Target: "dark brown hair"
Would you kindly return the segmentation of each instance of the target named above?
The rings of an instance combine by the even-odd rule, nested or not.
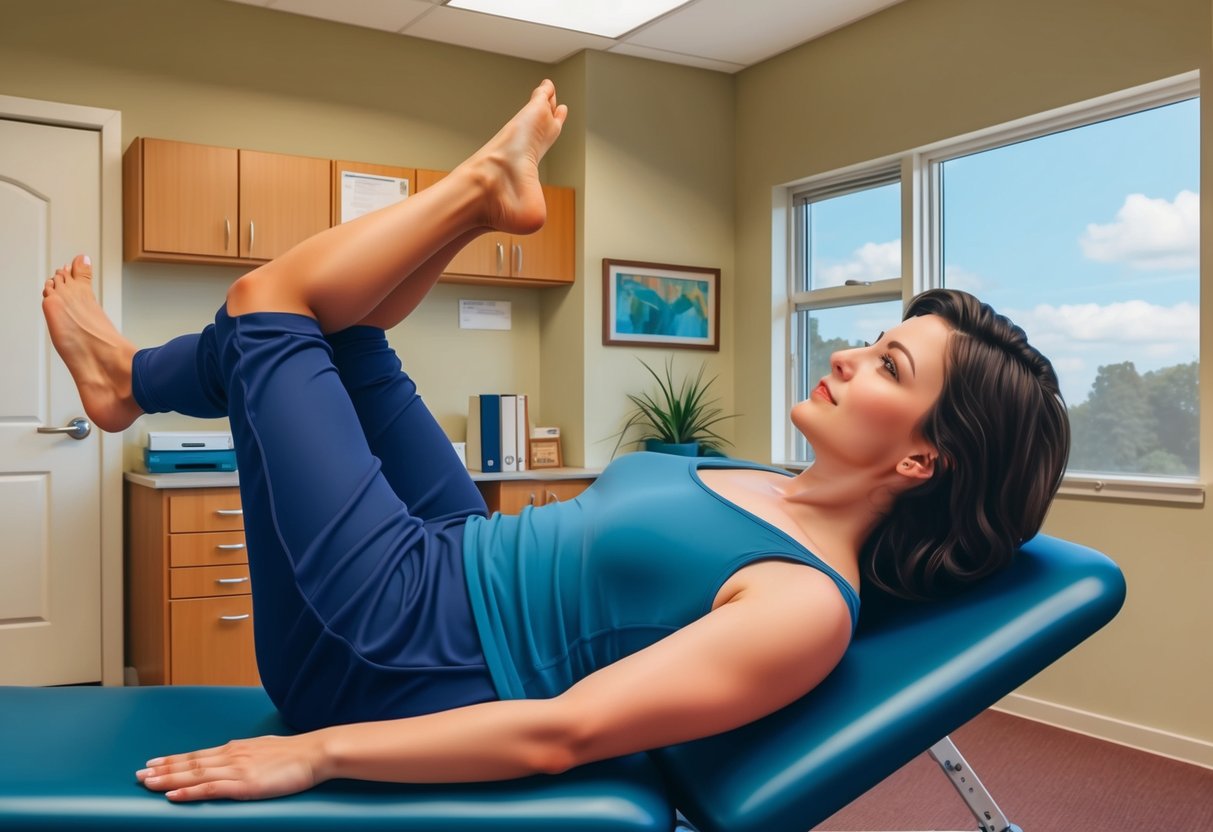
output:
[[[942,394],[922,422],[921,433],[940,453],[930,480],[902,494],[865,543],[861,558],[865,581],[879,590],[904,598],[923,600],[948,596],[1009,564],[1018,546],[1038,532],[1064,473],[1070,445],[1069,419],[1052,364],[1029,343],[1023,330],[976,298],[959,290],[928,290],[913,299],[904,316],[938,315],[951,327]]]

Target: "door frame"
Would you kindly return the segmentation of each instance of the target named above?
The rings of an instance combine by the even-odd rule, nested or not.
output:
[[[122,202],[121,115],[119,111],[17,97],[0,95],[0,118],[51,125],[89,129],[99,132],[101,141],[100,234],[101,251],[92,254],[95,273],[102,277],[98,284],[101,306],[121,331],[122,267]],[[101,664],[103,685],[121,685],[123,681],[124,649],[123,617],[123,538],[122,435],[97,431],[101,453],[100,486],[101,602]]]

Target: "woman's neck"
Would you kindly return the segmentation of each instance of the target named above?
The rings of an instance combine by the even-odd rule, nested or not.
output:
[[[782,486],[782,496],[789,514],[805,527],[820,530],[829,528],[832,537],[857,552],[892,505],[895,496],[890,486],[871,471],[857,469],[852,466],[832,466],[819,460]]]

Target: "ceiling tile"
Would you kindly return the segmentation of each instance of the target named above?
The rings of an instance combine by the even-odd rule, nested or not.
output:
[[[329,0],[275,0],[272,9],[359,26],[393,32],[397,32],[422,15],[433,10],[435,5],[424,0],[343,0],[336,2]]]
[[[891,5],[900,0],[748,0],[698,0],[623,38],[626,43],[746,65],[752,64]]]
[[[654,60],[669,63],[679,64],[728,73],[734,73],[745,68],[744,65],[676,53],[628,43],[620,43],[607,50],[609,52]]]
[[[403,30],[404,34],[553,64],[582,49],[604,49],[614,44],[611,39],[498,17],[491,15],[439,6]]]

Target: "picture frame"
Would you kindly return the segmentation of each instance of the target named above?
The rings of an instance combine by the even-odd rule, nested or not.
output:
[[[556,468],[563,467],[559,437],[547,438],[536,438],[532,437],[529,441],[530,446],[529,457],[531,469]]]
[[[609,346],[642,346],[719,351],[720,285],[720,269],[603,258],[603,344]]]

